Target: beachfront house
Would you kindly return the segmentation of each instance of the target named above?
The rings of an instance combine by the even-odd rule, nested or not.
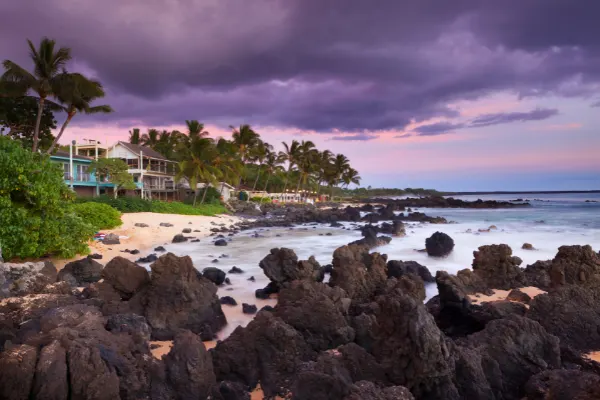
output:
[[[64,180],[66,184],[70,187],[80,196],[89,197],[104,194],[112,194],[114,189],[114,184],[107,182],[101,182],[97,180],[95,174],[88,171],[94,158],[72,154],[68,152],[58,151],[50,157],[51,161],[62,165]]]
[[[177,163],[168,159],[161,154],[150,148],[145,146],[132,144],[120,141],[107,149],[106,157],[122,159],[129,167],[128,172],[133,175],[133,178],[136,185],[135,193],[146,199],[173,200],[177,198],[177,188],[175,182],[175,177],[177,169]]]
[[[221,195],[222,201],[228,201],[234,195],[235,189],[233,186],[225,182],[219,182],[216,186],[211,184],[208,185],[215,188]],[[191,196],[193,194],[188,181],[184,179],[180,181],[178,186],[184,191],[186,196]],[[197,190],[202,190],[206,185],[205,183],[197,183]]]

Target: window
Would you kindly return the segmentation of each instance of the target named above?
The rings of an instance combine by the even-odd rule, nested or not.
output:
[[[77,165],[77,180],[83,182],[89,182],[90,180],[90,176],[88,172],[88,166],[86,165]]]
[[[64,180],[70,180],[71,175],[70,174],[70,167],[69,163],[63,163],[63,176]]]

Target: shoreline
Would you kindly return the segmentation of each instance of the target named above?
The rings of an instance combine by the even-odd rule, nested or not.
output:
[[[105,234],[112,233],[120,236],[120,244],[106,245],[98,240],[92,240],[89,244],[90,254],[100,254],[103,258],[95,260],[104,265],[114,257],[120,256],[134,262],[138,259],[151,253],[155,247],[171,244],[174,236],[182,233],[183,229],[189,228],[193,232],[184,234],[188,238],[206,239],[212,234],[211,229],[219,227],[223,224],[228,227],[247,220],[240,217],[226,214],[215,216],[195,216],[175,214],[166,214],[146,212],[138,213],[125,213],[121,215],[122,225],[116,228],[100,231]],[[50,258],[58,270],[62,269],[67,263],[81,259],[86,255],[77,255],[71,259]],[[131,254],[122,250],[139,250],[138,254]],[[134,225],[138,223],[147,224],[149,227],[139,227]],[[160,223],[171,223],[171,227],[160,226]]]

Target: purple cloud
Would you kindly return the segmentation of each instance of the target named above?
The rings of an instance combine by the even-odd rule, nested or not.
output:
[[[27,65],[26,37],[36,41],[46,35],[73,49],[74,64],[92,73],[105,84],[109,96],[106,100],[117,110],[114,114],[86,118],[91,121],[169,125],[193,118],[224,126],[245,122],[253,124],[296,128],[328,133],[403,129],[413,121],[418,123],[436,117],[456,118],[458,113],[447,105],[455,101],[477,98],[503,90],[528,96],[540,96],[550,93],[562,96],[589,96],[590,84],[600,84],[600,25],[592,18],[600,13],[600,3],[573,4],[558,0],[483,2],[474,0],[405,2],[382,0],[375,6],[356,0],[342,2],[309,0],[239,2],[234,0],[182,0],[75,2],[67,0],[0,1],[0,45],[2,56]],[[441,127],[422,128],[422,135],[442,134]],[[566,90],[563,83],[579,76],[580,82]],[[524,118],[516,116],[495,116],[497,121]],[[83,118],[73,124],[85,123]]]
[[[459,123],[440,122],[436,123],[425,125],[420,126],[412,131],[415,132],[420,136],[433,136],[451,133],[456,130],[465,127],[465,124]]]
[[[476,118],[469,123],[469,127],[483,127],[507,123],[545,120],[553,116],[558,115],[558,109],[538,109],[540,108],[527,112],[517,112],[501,113],[481,115]]]
[[[380,136],[376,135],[367,133],[357,133],[358,134],[332,136],[331,140],[344,141],[367,141],[376,139]]]

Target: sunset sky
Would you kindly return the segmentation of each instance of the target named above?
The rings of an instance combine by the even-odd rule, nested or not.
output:
[[[0,58],[13,60],[30,69],[26,39],[38,42],[44,35],[57,40],[59,45],[70,47],[75,58],[69,68],[101,80],[108,94],[104,101],[117,111],[105,117],[76,116],[62,141],[96,139],[109,143],[126,139],[132,127],[184,130],[184,119],[199,119],[213,136],[229,135],[229,126],[250,123],[265,140],[279,148],[281,141],[311,139],[319,147],[346,154],[363,178],[363,186],[424,187],[445,190],[477,190],[600,189],[600,2],[552,0],[455,0],[381,1],[335,0],[116,0],[92,1],[58,0],[0,1]]]

